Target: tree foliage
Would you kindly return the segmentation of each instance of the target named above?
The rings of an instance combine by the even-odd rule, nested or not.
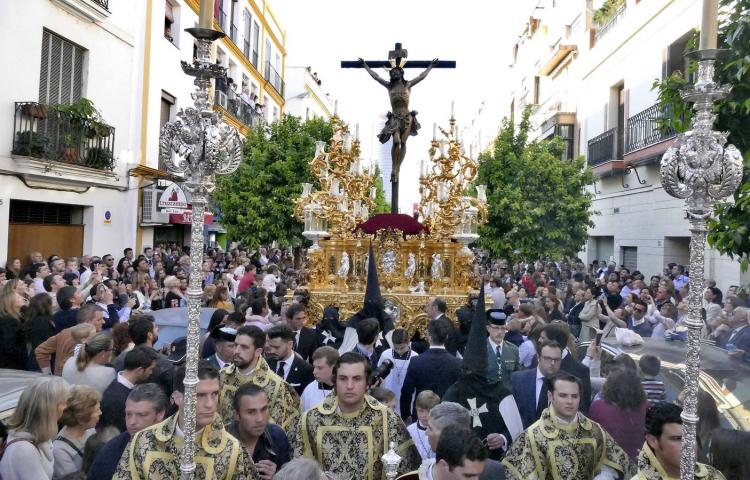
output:
[[[530,111],[526,109],[516,132],[512,122],[505,121],[495,142],[493,150],[480,155],[478,175],[475,184],[487,184],[488,222],[480,230],[479,246],[487,249],[495,256],[514,260],[543,258],[547,257],[556,258],[569,254],[576,255],[587,240],[587,228],[594,225],[590,220],[592,201],[592,194],[584,188],[593,183],[593,176],[583,157],[571,160],[561,160],[565,145],[561,139],[528,141]]]
[[[301,195],[303,182],[316,183],[308,164],[315,154],[315,140],[329,141],[332,135],[332,128],[330,123],[320,119],[315,119],[302,122],[299,117],[286,116],[267,127],[259,127],[250,132],[244,143],[243,160],[238,170],[234,174],[218,177],[214,201],[221,215],[221,222],[227,229],[230,238],[238,240],[249,246],[269,243],[275,240],[283,245],[298,246],[303,243],[303,224],[293,217],[293,201]]]
[[[375,203],[376,205],[374,213],[390,213],[391,209],[390,203],[386,200],[384,188],[383,184],[382,173],[380,169],[380,166],[376,164],[374,171],[376,194]]]
[[[717,62],[716,75],[718,82],[732,85],[732,91],[728,97],[717,103],[715,111],[717,115],[716,130],[729,133],[729,142],[735,145],[743,154],[745,160],[743,179],[740,187],[733,197],[733,202],[724,202],[717,205],[715,209],[716,218],[709,221],[708,243],[720,252],[740,261],[743,270],[747,270],[750,259],[750,169],[750,0],[722,0],[722,11],[728,14],[722,17],[719,34],[720,48],[728,49],[728,53]],[[672,124],[677,132],[687,131],[689,115],[679,119],[679,112],[689,112],[691,106],[685,103],[679,96],[679,90],[688,86],[688,80],[678,73],[653,84],[658,89],[660,101],[677,113]],[[691,70],[695,69],[694,62],[691,62]]]

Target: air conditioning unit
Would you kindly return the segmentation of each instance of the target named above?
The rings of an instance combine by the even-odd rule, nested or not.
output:
[[[144,189],[142,193],[141,223],[154,224],[164,224],[169,223],[169,214],[161,212],[158,208],[158,202],[160,193],[155,186],[151,186]]]

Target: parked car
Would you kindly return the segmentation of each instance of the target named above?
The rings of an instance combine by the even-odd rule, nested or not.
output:
[[[149,313],[154,317],[159,330],[159,338],[154,348],[159,349],[163,346],[171,344],[173,340],[180,337],[187,336],[188,312],[187,306],[186,307],[174,308],[160,309]],[[206,332],[211,317],[216,309],[204,307],[201,310],[201,319],[200,323],[201,329],[201,336]]]
[[[711,395],[717,403],[724,427],[750,431],[750,367],[747,363],[729,358],[726,351],[709,343],[702,343],[701,348],[699,387]],[[665,383],[667,401],[674,401],[683,389],[685,382],[685,357],[687,349],[686,342],[651,338],[644,338],[643,345],[624,347],[616,343],[614,339],[605,339],[602,343],[603,355],[613,357],[624,353],[630,355],[637,363],[642,355],[651,354],[661,359],[661,372],[657,378]],[[578,348],[578,357],[583,358],[590,342],[584,342]]]
[[[35,380],[41,377],[43,373],[8,369],[0,369],[0,421],[5,422],[13,413],[23,391]]]

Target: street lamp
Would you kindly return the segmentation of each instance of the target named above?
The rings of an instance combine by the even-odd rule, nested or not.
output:
[[[223,121],[221,113],[214,110],[208,91],[210,80],[223,74],[224,68],[211,62],[210,49],[212,42],[226,35],[211,28],[213,7],[213,0],[201,0],[199,27],[185,30],[198,40],[197,57],[192,64],[182,61],[182,70],[188,75],[195,77],[196,90],[192,95],[195,105],[178,111],[177,119],[164,125],[161,130],[159,146],[159,156],[171,173],[184,176],[183,185],[190,194],[192,208],[189,287],[187,292],[188,300],[188,318],[185,386],[182,416],[184,421],[184,445],[180,468],[182,480],[192,480],[195,470],[195,411],[197,391],[200,338],[200,323],[202,270],[204,239],[204,214],[209,198],[215,187],[215,176],[234,172],[241,162],[242,144],[237,130]]]
[[[729,94],[730,86],[717,84],[714,80],[715,62],[719,52],[716,48],[716,40],[718,9],[717,0],[704,0],[703,5],[700,50],[688,54],[698,61],[697,79],[694,85],[680,93],[683,99],[692,103],[695,113],[688,131],[679,135],[677,140],[664,154],[661,163],[662,184],[666,192],[675,198],[685,199],[685,210],[691,231],[689,270],[690,280],[689,284],[688,337],[685,379],[685,398],[682,416],[684,430],[680,470],[682,480],[693,480],[695,467],[697,411],[700,367],[700,338],[703,322],[701,313],[704,283],[704,263],[707,223],[713,212],[716,203],[732,194],[740,184],[742,177],[742,154],[732,145],[727,145],[727,133],[713,131],[716,116],[713,112],[714,103]]]

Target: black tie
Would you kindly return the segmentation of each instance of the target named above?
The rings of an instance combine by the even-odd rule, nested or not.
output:
[[[541,417],[543,410],[547,408],[549,403],[547,396],[548,391],[547,388],[547,382],[544,378],[537,405],[537,409],[536,413],[537,417]]]
[[[284,361],[280,361],[277,366],[277,372],[276,370],[277,375],[283,378],[284,378],[284,371],[285,363]]]

